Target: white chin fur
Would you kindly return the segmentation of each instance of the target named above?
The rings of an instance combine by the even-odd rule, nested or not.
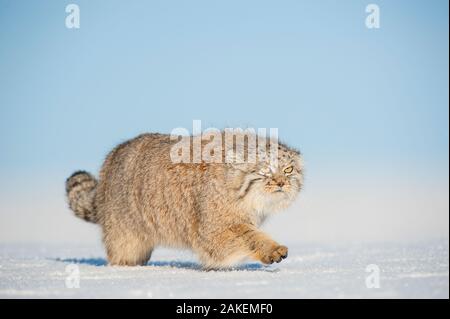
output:
[[[263,190],[261,191],[253,189],[249,191],[243,199],[242,205],[243,204],[245,209],[254,216],[255,222],[258,226],[262,224],[267,217],[272,214],[279,212],[284,209],[288,207],[292,202],[295,196],[289,193],[283,192],[270,193]]]

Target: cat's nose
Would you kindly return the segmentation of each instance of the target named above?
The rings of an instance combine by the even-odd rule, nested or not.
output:
[[[282,181],[278,181],[277,184],[277,186],[282,187],[284,186],[284,182]]]

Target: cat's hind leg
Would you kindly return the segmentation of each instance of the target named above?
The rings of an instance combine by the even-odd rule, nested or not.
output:
[[[154,247],[153,243],[149,238],[138,236],[129,231],[125,231],[122,229],[109,229],[104,232],[104,237],[103,237],[108,259],[110,265],[129,266],[145,265],[149,260]]]

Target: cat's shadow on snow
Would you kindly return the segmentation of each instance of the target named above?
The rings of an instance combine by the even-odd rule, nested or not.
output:
[[[201,265],[195,262],[185,261],[150,261],[144,266],[136,266],[139,267],[166,267],[182,269],[186,269],[202,271],[209,271],[204,269],[203,269]],[[74,264],[81,264],[100,267],[101,266],[108,266],[106,259],[102,258],[56,258],[55,261]],[[227,269],[214,269],[210,271],[221,271],[225,272],[232,271],[253,271],[276,272],[278,269],[271,269],[267,267],[257,263],[248,263],[240,265]]]

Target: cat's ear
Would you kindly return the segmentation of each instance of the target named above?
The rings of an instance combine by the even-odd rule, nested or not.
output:
[[[301,151],[297,149],[291,149],[292,152],[297,156],[301,157],[302,155]]]

